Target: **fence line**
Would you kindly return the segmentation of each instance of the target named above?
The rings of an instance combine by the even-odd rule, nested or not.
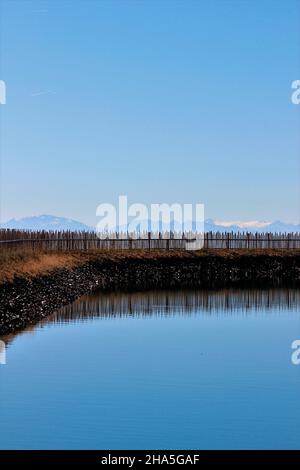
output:
[[[0,229],[0,249],[5,250],[14,249],[18,247],[34,250],[60,250],[65,251],[69,250],[122,249],[161,249],[165,250],[178,249],[185,249],[187,240],[191,242],[191,238],[182,233],[173,232],[155,233],[146,232],[139,234],[138,238],[132,234],[128,236],[124,233],[110,234],[104,239],[100,239],[95,232],[47,231],[27,231],[8,229]],[[228,233],[214,232],[206,232],[204,235],[204,248],[209,249],[300,249],[300,233],[262,233],[232,232]]]

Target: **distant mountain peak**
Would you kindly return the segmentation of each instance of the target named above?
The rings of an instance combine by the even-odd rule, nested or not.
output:
[[[43,215],[20,218],[18,219],[14,218],[4,223],[0,224],[0,228],[32,230],[63,231],[69,230],[72,231],[92,231],[96,229],[81,222],[72,219],[46,214],[41,214]],[[258,233],[267,232],[274,233],[279,232],[296,233],[300,233],[300,225],[284,223],[278,220],[274,222],[258,221],[223,221],[209,218],[205,220],[204,226],[205,232],[260,232]],[[177,221],[173,221],[174,230],[181,230],[181,225]],[[163,230],[167,229],[163,226]],[[127,231],[125,227],[123,231]]]
[[[24,230],[35,230],[58,231],[89,231],[93,229],[87,225],[72,219],[45,214],[43,214],[38,216],[34,216],[16,219],[15,218],[10,220],[5,223],[0,224],[0,228],[4,228]]]
[[[216,220],[212,222],[214,223],[221,226],[228,227],[236,226],[240,228],[241,229],[254,229],[265,228],[272,224],[270,223],[272,222],[260,221],[256,220],[246,221],[239,221],[241,220],[233,221],[222,221]]]

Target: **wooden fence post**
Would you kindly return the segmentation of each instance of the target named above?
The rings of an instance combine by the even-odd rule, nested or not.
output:
[[[228,250],[230,247],[230,233],[227,233],[227,243],[226,244]]]

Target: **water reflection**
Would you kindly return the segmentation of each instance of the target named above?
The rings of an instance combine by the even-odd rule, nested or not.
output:
[[[300,308],[300,290],[291,288],[271,289],[233,289],[211,290],[159,290],[135,292],[96,292],[89,295],[83,296],[74,302],[60,309],[51,315],[34,325],[30,325],[22,331],[4,337],[5,342],[9,343],[17,336],[23,333],[34,333],[37,328],[53,324],[62,324],[70,322],[82,322],[97,318],[110,318],[133,317],[189,315],[216,315],[232,314],[244,315],[260,312],[295,310]]]
[[[296,309],[300,304],[300,291],[296,289],[236,290],[227,289],[216,291],[199,290],[165,291],[152,291],[128,293],[121,292],[105,293],[96,293],[92,295],[82,297],[73,303],[61,309],[50,317],[49,321],[56,323],[72,320],[83,320],[98,317],[140,316],[186,314],[194,312],[212,313],[225,312],[231,313],[251,310],[272,309]]]
[[[82,321],[94,318],[133,316],[161,316],[193,313],[193,312],[210,314],[242,312],[270,309],[274,310],[295,309],[300,305],[300,291],[295,289],[237,290],[228,289],[216,291],[199,290],[165,291],[121,292],[105,293],[99,292],[92,295],[84,296],[60,310],[44,321],[56,323],[72,321]]]

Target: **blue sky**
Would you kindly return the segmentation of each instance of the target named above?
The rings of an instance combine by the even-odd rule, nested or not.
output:
[[[280,220],[299,223],[299,158],[300,154],[299,119],[300,106],[291,104],[291,82],[300,78],[300,1],[241,1],[112,0],[87,1],[75,0],[29,1],[1,0],[1,66],[0,79],[5,80],[7,88],[7,104],[1,107],[1,219],[46,213],[75,218],[87,223],[94,223],[96,206],[102,202],[116,202],[119,194],[127,194],[130,202],[156,203],[160,202],[205,203],[207,217],[225,220]]]

